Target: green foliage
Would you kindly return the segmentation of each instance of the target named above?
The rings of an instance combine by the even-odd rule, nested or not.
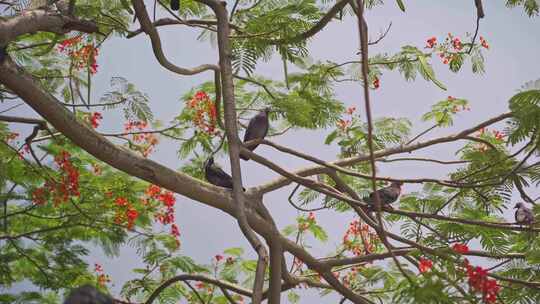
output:
[[[515,95],[510,99],[509,106],[512,113],[512,121],[509,126],[509,140],[511,144],[515,144],[529,138],[538,132],[540,125],[540,89],[537,88],[523,91]]]
[[[105,107],[112,109],[122,105],[125,119],[129,121],[138,121],[149,122],[153,120],[153,115],[149,106],[149,97],[145,94],[137,90],[133,84],[128,82],[125,78],[119,77],[113,77],[111,80],[111,85],[114,90],[106,93],[101,97],[100,102],[104,104],[109,104]]]
[[[525,11],[529,17],[538,16],[540,9],[539,7],[540,5],[537,1],[533,0],[507,0],[506,2],[506,6],[509,7],[523,6],[523,7]]]
[[[468,106],[468,101],[464,99],[458,99],[451,97],[449,97],[445,100],[440,101],[432,106],[431,111],[426,113],[422,117],[423,122],[433,120],[437,126],[445,127],[452,126],[453,122],[452,116],[454,115],[462,109],[466,109]]]
[[[121,288],[121,296],[132,302],[143,303],[164,282],[185,275],[216,279],[251,290],[258,262],[240,247],[229,248],[202,264],[208,258],[186,256],[178,238],[171,234],[171,227],[158,224],[166,213],[162,201],[148,193],[148,184],[95,159],[60,135],[31,144],[42,165],[23,150],[23,141],[15,139],[5,124],[0,124],[0,201],[6,205],[0,219],[0,285],[9,289],[0,293],[0,303],[59,303],[69,289],[89,282],[107,292],[102,273],[92,269],[95,251],[103,252],[107,258],[118,257],[124,245],[133,247],[141,263],[140,268],[128,269],[134,273]],[[480,303],[482,295],[472,291],[462,268],[463,256],[452,250],[451,244],[460,243],[473,247],[477,255],[513,257],[506,264],[489,271],[497,275],[527,282],[540,282],[540,242],[535,231],[510,230],[506,220],[515,190],[540,186],[540,164],[530,162],[540,152],[540,81],[527,83],[509,102],[512,118],[505,132],[483,130],[464,138],[455,155],[460,162],[444,177],[409,182],[424,184],[418,191],[407,191],[393,207],[402,211],[420,214],[412,216],[382,213],[383,225],[389,231],[418,244],[406,257],[396,256],[402,268],[376,260],[330,269],[344,286],[376,303]],[[336,85],[344,81],[363,81],[360,63],[356,61],[338,62],[311,60],[308,36],[335,1],[293,0],[239,1],[230,22],[231,54],[234,82],[234,100],[241,133],[248,120],[265,107],[271,107],[269,137],[300,128],[318,131],[329,129],[325,144],[338,146],[340,158],[368,155],[368,124],[341,100],[336,97]],[[133,9],[129,0],[76,1],[74,16],[96,22],[100,30],[95,34],[38,32],[18,37],[7,46],[8,55],[38,81],[44,91],[60,99],[82,121],[88,121],[88,112],[76,111],[82,105],[92,112],[92,78],[88,61],[78,66],[73,56],[60,50],[66,40],[81,35],[81,41],[104,53],[109,38],[145,34],[132,31]],[[229,149],[223,126],[223,96],[218,96],[213,81],[196,84],[189,92],[179,92],[179,104],[172,106],[170,126],[150,133],[172,141],[180,159],[185,160],[178,170],[203,180],[203,163],[211,155],[222,163]],[[404,45],[393,54],[383,53],[370,55],[367,79],[370,89],[379,89],[379,82],[389,71],[398,71],[407,82],[420,77],[443,90],[448,89],[439,79],[436,61],[439,56],[451,72],[458,73],[470,62],[473,74],[485,74],[484,45],[467,42],[452,48],[450,34],[446,41],[431,47]],[[323,243],[335,245],[332,253],[317,258],[360,258],[364,253],[381,254],[387,250],[372,228],[366,228],[371,250],[352,251],[349,245],[368,248],[358,235],[348,244],[339,236],[328,235],[325,224],[316,220],[318,213],[302,211],[284,227],[279,226],[283,234],[304,249]],[[157,128],[162,126],[151,111],[150,98],[122,77],[112,77],[110,90],[100,100],[104,110],[122,108],[125,120],[146,122]],[[156,303],[198,302],[224,304],[230,302],[223,292],[212,284],[197,282],[194,289],[179,280],[163,290]],[[372,141],[374,150],[397,149],[408,141],[413,126],[407,118],[375,117]],[[213,12],[197,0],[182,0],[177,22],[203,28],[198,38],[215,44],[216,36]],[[303,186],[289,201],[299,210],[320,208],[356,216],[350,204]],[[453,126],[456,112],[468,109],[468,100],[449,97],[434,104],[421,118],[440,127]],[[54,159],[69,151],[68,161],[78,173],[79,194],[61,199],[57,185],[68,178]],[[499,297],[503,303],[539,303],[540,297],[533,288],[519,288],[499,279],[502,288]],[[318,283],[316,268],[310,269],[297,257],[289,259],[294,250],[287,250],[286,261],[293,277]],[[338,176],[362,199],[372,191],[371,180],[336,172]],[[284,81],[259,76],[257,67],[276,59],[283,63]],[[506,0],[507,7],[523,6],[529,16],[539,15],[538,0]],[[371,174],[370,162],[362,161],[354,164],[339,164],[361,174]],[[113,135],[126,142],[125,149],[141,152],[141,144],[124,135]],[[198,93],[209,96],[204,112],[190,104]],[[416,266],[418,258],[431,259],[433,267],[419,275]],[[10,293],[9,288],[19,283],[29,283],[39,290]],[[351,2],[330,21],[342,21],[348,14],[356,18]],[[316,176],[318,181],[345,193],[325,172]],[[459,223],[455,219],[500,223],[500,227]],[[1,86],[0,101],[4,103],[14,98],[7,87]],[[302,292],[290,289],[287,302],[299,303]],[[156,4],[156,16],[164,17],[167,0]],[[368,0],[363,3],[368,10],[384,4],[382,0]],[[214,110],[216,116],[207,130],[201,121]],[[126,224],[127,209],[138,212],[133,223]],[[519,154],[508,148],[523,142],[528,145]],[[397,9],[406,12],[405,1],[396,0]],[[406,178],[416,178],[413,170],[403,172]],[[321,289],[320,296],[335,292],[331,289]],[[238,302],[246,300],[232,292],[233,299]],[[540,216],[540,207],[534,207],[535,216]],[[383,181],[377,181],[378,188],[388,185]],[[346,230],[347,222],[331,223],[342,226]],[[377,164],[391,159],[378,157]],[[131,135],[151,134],[144,130]],[[417,250],[428,246],[432,251]]]

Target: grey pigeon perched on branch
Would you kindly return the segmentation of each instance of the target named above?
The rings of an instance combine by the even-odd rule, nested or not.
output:
[[[247,141],[258,139],[264,139],[268,132],[269,126],[269,122],[268,115],[270,111],[270,108],[266,108],[260,112],[250,120],[244,136],[244,143],[249,142]],[[240,158],[247,161],[250,159],[247,155],[240,154]],[[246,148],[252,151],[259,145],[257,144]]]
[[[515,211],[515,219],[516,223],[528,225],[532,224],[534,221],[534,215],[531,209],[525,206],[525,204],[521,202],[520,202],[516,204],[514,208],[518,210]]]
[[[180,7],[180,1],[178,0],[171,0],[170,4],[171,10],[176,11],[178,11]]]
[[[401,193],[401,187],[403,183],[398,181],[393,181],[390,186],[380,189],[376,191],[378,193],[379,199],[381,203],[381,207],[388,205],[396,201],[399,197]],[[372,191],[368,197],[364,198],[364,201],[369,205],[371,210],[375,208],[375,195]]]
[[[114,303],[113,299],[109,296],[101,292],[94,287],[90,285],[84,285],[72,290],[69,295],[64,302],[64,304],[112,304]]]
[[[205,177],[208,182],[216,186],[222,187],[230,189],[233,189],[233,184],[232,177],[221,169],[221,168],[214,163],[214,158],[210,157],[205,164]],[[245,191],[245,188],[242,189]]]

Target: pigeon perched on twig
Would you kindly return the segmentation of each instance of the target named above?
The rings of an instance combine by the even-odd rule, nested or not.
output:
[[[170,4],[171,10],[176,11],[178,11],[180,7],[180,0],[171,0]]]
[[[381,203],[381,207],[388,205],[396,201],[399,197],[401,193],[401,187],[403,183],[399,181],[393,181],[391,185],[376,191],[378,193],[379,199]],[[368,197],[364,198],[364,201],[369,205],[372,210],[375,208],[375,195],[372,191]]]
[[[516,204],[514,208],[518,210],[515,211],[515,219],[516,223],[518,223],[522,225],[531,225],[534,221],[534,215],[531,209],[525,206],[525,204],[521,202],[520,202]]]
[[[69,295],[64,302],[64,304],[112,304],[114,303],[113,299],[109,296],[101,292],[94,287],[90,285],[84,285],[72,290]]]
[[[232,177],[221,169],[221,168],[214,163],[214,158],[210,157],[205,164],[205,177],[208,182],[216,186],[222,187],[230,189],[233,189],[233,184]],[[242,189],[245,191],[245,188]]]
[[[251,140],[259,139],[263,139],[267,135],[269,127],[269,122],[268,115],[270,111],[270,108],[266,108],[259,113],[250,120],[244,136],[244,143],[245,143]],[[240,154],[240,158],[247,161],[250,159],[247,155]],[[257,144],[246,148],[252,151],[259,145]]]

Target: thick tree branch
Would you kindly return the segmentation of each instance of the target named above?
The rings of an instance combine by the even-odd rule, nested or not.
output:
[[[15,17],[4,20],[0,20],[0,47],[6,46],[9,43],[21,35],[33,33],[40,31],[52,32],[59,34],[64,34],[70,31],[74,30],[87,33],[94,33],[98,32],[98,28],[94,21],[81,20],[73,17],[63,15],[49,11],[39,9],[29,11]]]
[[[305,40],[313,36],[322,30],[336,15],[340,11],[352,0],[338,0],[334,6],[310,29],[291,38],[287,38],[275,40],[271,40],[271,44],[281,44],[294,43]]]
[[[170,62],[166,57],[163,51],[159,34],[155,27],[153,25],[147,11],[143,0],[132,0],[133,8],[134,6],[136,16],[139,21],[144,32],[148,34],[150,38],[154,54],[159,63],[165,68],[172,72],[182,75],[194,75],[205,71],[212,70],[216,71],[220,69],[218,66],[211,64],[207,64],[201,65],[192,69],[188,69],[177,66]]]

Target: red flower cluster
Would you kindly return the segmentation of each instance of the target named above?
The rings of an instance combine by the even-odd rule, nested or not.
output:
[[[104,287],[107,283],[111,282],[109,275],[105,274],[103,271],[103,267],[99,264],[95,263],[94,266],[94,271],[96,272],[97,276],[98,285]]]
[[[81,42],[82,38],[82,36],[74,36],[76,37],[69,38],[62,41],[61,40],[59,47],[58,45],[58,50],[61,52],[65,52],[66,50],[66,48],[72,48]]]
[[[485,303],[495,303],[497,299],[497,295],[500,290],[500,286],[498,285],[496,280],[488,278],[488,271],[479,266],[474,267],[470,265],[468,260],[465,258],[464,263],[466,269],[466,273],[468,277],[468,282],[472,289],[482,293],[482,298]]]
[[[373,80],[373,85],[375,89],[378,89],[380,86],[380,81],[378,77],[375,77],[374,82]]]
[[[500,141],[503,140],[503,139],[505,136],[502,132],[495,130],[493,130],[493,132],[495,139]]]
[[[77,36],[75,37],[66,39],[62,41],[58,47],[58,50],[63,53],[65,53],[71,58],[73,67],[79,70],[88,65],[91,74],[97,73],[98,64],[97,63],[98,50],[93,43],[82,44],[82,36]]]
[[[481,44],[481,46],[487,49],[489,49],[489,45],[485,39],[481,36],[480,35],[480,39],[479,37]]]
[[[115,219],[115,223],[120,224],[127,222],[127,228],[132,229],[135,221],[139,215],[139,213],[128,200],[124,197],[118,197],[113,201],[119,208],[116,213]]]
[[[354,107],[351,107],[347,108],[346,113],[349,115],[354,115],[352,114],[356,111],[356,107],[352,106]]]
[[[427,42],[426,48],[432,48],[436,46],[437,45],[437,41],[436,37],[432,37],[428,39]]]
[[[456,37],[452,39],[452,45],[454,49],[458,51],[462,50],[463,47],[460,38]]]
[[[89,121],[92,127],[95,129],[99,126],[101,118],[102,120],[103,118],[103,117],[101,113],[97,112],[93,112],[91,115],[87,116],[87,118]]]
[[[218,254],[218,255],[215,256],[215,259],[218,264],[224,257],[223,256]]]
[[[469,249],[467,245],[461,243],[457,243],[453,245],[452,248],[454,251],[460,254],[465,254],[469,252]]]
[[[176,224],[172,224],[171,227],[171,235],[175,236],[176,238],[180,236],[180,232],[179,229]]]
[[[70,196],[80,196],[79,187],[79,178],[80,174],[77,168],[74,167],[70,160],[70,155],[67,151],[63,151],[55,157],[55,162],[59,167],[62,174],[60,178],[61,182],[51,181],[46,181],[43,187],[37,188],[32,192],[32,201],[36,204],[40,205],[45,203],[48,196],[53,197],[55,206],[62,202],[66,202]]]
[[[172,224],[171,227],[171,234],[175,237],[178,247],[180,246],[180,242],[178,238],[180,235],[180,231],[176,224],[174,224],[175,217],[174,212],[174,206],[176,199],[173,193],[169,191],[165,191],[158,186],[154,185],[149,185],[145,192],[147,198],[144,200],[150,199],[159,200],[163,205],[161,209],[156,213],[155,217],[158,221],[164,225]]]
[[[419,269],[420,272],[423,273],[427,272],[432,269],[433,264],[431,260],[423,258],[420,258]]]
[[[146,122],[138,121],[129,121],[124,124],[124,130],[127,134],[131,132],[136,134],[131,134],[134,142],[141,144],[141,149],[142,149],[141,153],[144,157],[148,157],[158,143],[159,141],[157,137],[152,133],[144,132],[148,125]]]
[[[349,227],[343,237],[343,241],[342,242],[345,248],[346,249],[351,251],[355,256],[359,256],[363,254],[362,249],[367,253],[372,253],[375,249],[375,244],[378,240],[378,236],[374,233],[369,231],[370,229],[367,224],[361,225],[359,220],[353,220],[349,225]]]
[[[210,135],[214,135],[220,132],[216,129],[217,117],[217,111],[214,103],[206,93],[202,91],[198,91],[191,100],[187,101],[187,107],[195,112],[192,120],[195,126],[202,130],[204,132]]]

